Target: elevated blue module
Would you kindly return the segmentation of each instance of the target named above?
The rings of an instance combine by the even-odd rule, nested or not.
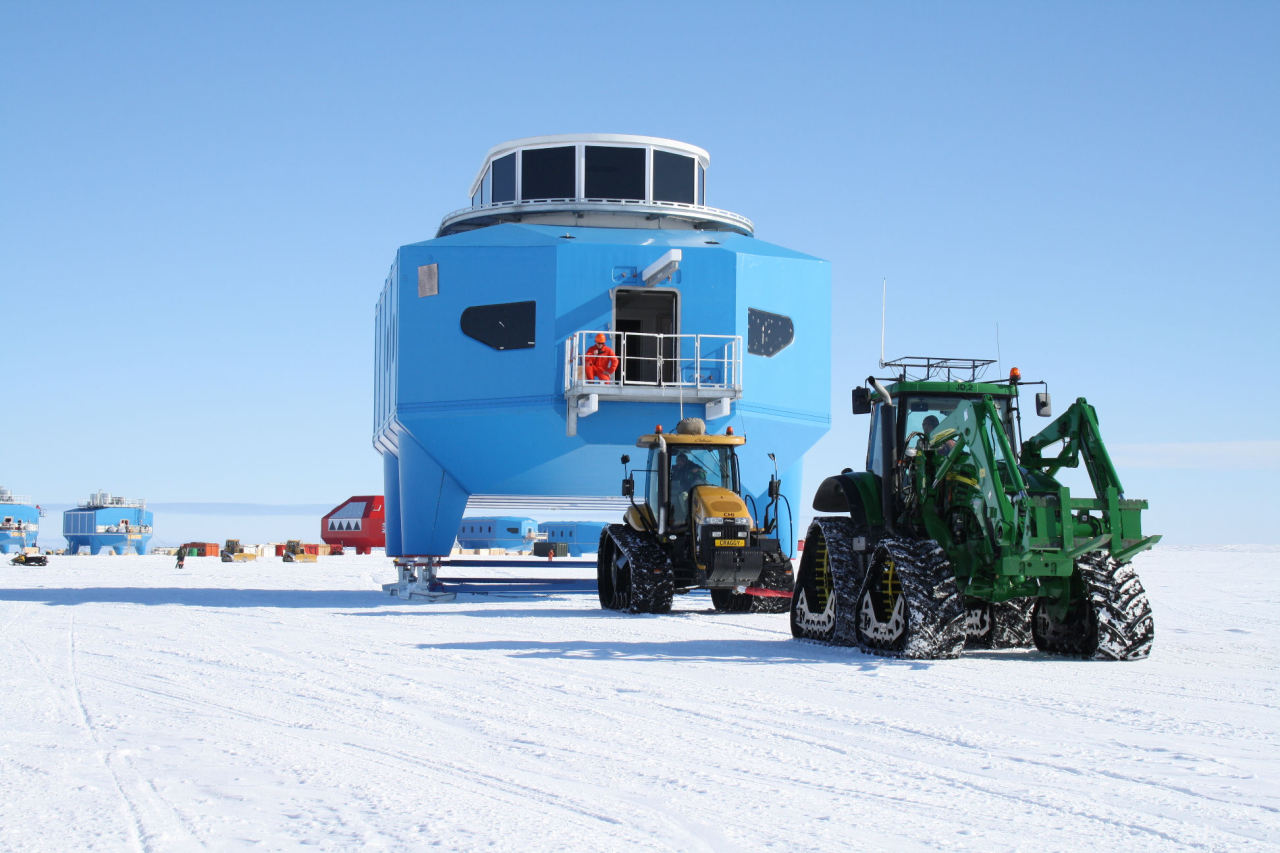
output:
[[[530,550],[537,531],[537,525],[534,519],[525,517],[504,516],[500,517],[464,517],[457,531],[457,543],[461,549],[493,549]]]
[[[68,553],[77,554],[86,546],[94,556],[105,547],[117,554],[122,554],[131,547],[140,555],[145,555],[152,536],[153,513],[145,508],[145,500],[131,500],[100,491],[90,495],[89,501],[63,513],[63,534],[68,543]]]
[[[7,489],[0,486],[0,553],[7,554],[19,552],[26,548],[36,546],[39,526],[39,519],[43,511],[27,497],[14,495]]]
[[[660,423],[670,432],[682,416],[703,416],[714,433],[731,426],[749,439],[740,465],[745,490],[763,507],[775,455],[791,505],[799,508],[802,455],[830,428],[830,274],[828,262],[756,239],[750,219],[705,205],[707,151],[681,142],[642,136],[596,134],[535,137],[499,145],[489,152],[471,187],[471,206],[445,216],[436,238],[399,248],[376,308],[374,446],[383,454],[388,556],[432,558],[448,554],[471,495],[618,496],[623,471],[618,458]]]
[[[568,546],[569,556],[578,557],[586,553],[597,553],[602,530],[606,526],[604,522],[586,521],[556,521],[554,522],[543,522],[538,525],[538,531],[545,536],[547,541],[553,543],[563,543]]]

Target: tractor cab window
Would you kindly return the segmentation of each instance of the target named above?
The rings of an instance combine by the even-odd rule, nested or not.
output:
[[[671,448],[671,479],[673,492],[682,480],[690,482],[685,490],[696,485],[709,485],[733,489],[733,474],[730,454],[727,448],[719,447],[700,447],[698,448]]]
[[[691,491],[694,487],[705,485],[722,487],[736,491],[737,487],[733,453],[729,447],[683,447],[668,445],[668,478],[670,494],[670,519],[672,527],[679,527],[688,523]],[[649,470],[649,480],[646,490],[650,506],[658,507],[660,499],[657,489],[656,467],[658,463],[658,453],[655,448],[650,455]]]
[[[882,403],[877,403],[873,405],[871,424],[871,429],[868,441],[866,469],[871,472],[883,478],[885,475],[882,443],[883,439],[880,433],[883,414],[881,412]]]
[[[900,415],[900,435],[904,441],[915,432],[929,437],[937,426],[954,412],[960,402],[968,398],[959,396],[939,395],[920,395],[905,399],[901,404],[905,415]],[[1008,438],[1012,443],[1013,435],[1008,400],[1001,398],[993,398]]]
[[[679,448],[672,451],[670,458],[670,492],[672,508],[672,526],[677,528],[686,525],[689,521],[692,491],[695,487],[705,485],[727,487],[732,487],[732,471],[727,450],[723,448]]]

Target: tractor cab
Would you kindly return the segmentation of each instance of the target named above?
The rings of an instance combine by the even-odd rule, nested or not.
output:
[[[644,503],[633,508],[628,519],[636,529],[644,529],[647,521],[664,534],[680,534],[712,515],[725,518],[726,503],[734,504],[728,511],[729,517],[745,516],[748,525],[751,517],[736,509],[741,506],[738,461],[735,449],[745,443],[745,437],[735,435],[679,434],[666,435],[658,432],[639,437],[636,446],[649,449],[644,469]]]
[[[943,463],[957,444],[971,445],[972,435],[967,440],[961,435],[978,427],[985,437],[982,443],[989,450],[982,460],[999,469],[1005,480],[1014,479],[1011,472],[1018,467],[1017,449],[1020,445],[1019,389],[1024,383],[1016,367],[1004,382],[981,379],[994,360],[910,357],[882,363],[897,374],[880,379],[869,377],[867,386],[853,389],[853,414],[872,414],[865,467],[874,480],[844,474],[824,480],[815,496],[813,507],[822,512],[844,512],[854,505],[870,509],[869,522],[884,518],[890,528],[906,502],[911,502],[916,485],[905,473],[922,453],[924,465],[913,468],[930,478],[943,469]],[[967,471],[976,461],[966,449],[946,466],[953,480],[976,480],[979,467]],[[1036,393],[1036,412],[1045,417],[1051,412],[1048,392]]]
[[[985,397],[990,398],[995,406],[1008,443],[1015,447],[1016,386],[990,383],[915,382],[901,381],[886,386],[894,405],[873,396],[870,410],[873,415],[868,445],[867,469],[883,477],[887,469],[885,452],[893,452],[893,464],[899,463],[903,455],[912,452],[920,439],[932,447],[945,451],[954,443],[955,428],[942,426],[955,412],[960,403],[981,401]],[[892,441],[885,441],[884,430],[892,430]]]
[[[1007,381],[979,381],[979,377],[995,361],[978,359],[932,358],[911,357],[884,363],[885,367],[896,368],[900,373],[885,385],[870,379],[870,387],[857,387],[853,393],[853,413],[873,415],[867,450],[867,470],[883,478],[921,447],[948,452],[962,424],[950,420],[963,402],[978,404],[989,398],[995,409],[996,421],[1003,429],[1003,442],[994,435],[990,436],[993,447],[1009,447],[1011,460],[1016,465],[1016,449],[1020,443],[1018,396],[1021,377],[1017,368],[1012,369]],[[1036,394],[1037,415],[1050,415],[1050,401],[1047,391]]]

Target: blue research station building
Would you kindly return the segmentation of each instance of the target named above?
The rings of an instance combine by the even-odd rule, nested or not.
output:
[[[605,522],[591,521],[555,521],[538,523],[533,518],[512,516],[463,517],[457,536],[458,547],[464,549],[485,549],[532,550],[536,541],[565,545],[569,556],[577,557],[596,551]]]
[[[605,524],[604,522],[578,521],[555,521],[551,522],[541,522],[538,526],[539,533],[543,534],[549,542],[566,544],[570,556],[575,557],[596,552],[599,545],[600,536]]]
[[[145,555],[152,536],[153,513],[146,509],[145,500],[131,500],[100,491],[91,494],[89,500],[74,509],[66,510],[63,515],[63,534],[68,543],[67,554],[77,554],[86,547],[95,556],[105,547],[117,554],[122,554],[131,547],[140,555]]]
[[[501,517],[468,517],[463,519],[457,533],[457,545],[463,549],[495,549],[528,550],[537,532],[537,524],[533,519],[524,517],[499,516]]]
[[[472,496],[545,496],[549,508],[569,496],[618,496],[623,470],[618,457],[636,453],[635,439],[661,424],[669,432],[683,416],[703,417],[712,433],[731,427],[748,438],[740,460],[744,491],[763,507],[775,455],[791,507],[799,508],[802,455],[830,428],[830,268],[826,261],[757,239],[749,218],[706,205],[709,153],[684,142],[634,135],[584,134],[525,138],[490,149],[470,186],[470,205],[444,216],[435,238],[399,247],[376,307],[374,446],[383,455],[387,555],[431,560],[448,554]],[[621,361],[607,382],[586,377],[587,351],[601,333]]]
[[[14,495],[9,489],[0,487],[0,553],[7,554],[21,552],[24,548],[36,547],[39,527],[40,509],[29,497]]]

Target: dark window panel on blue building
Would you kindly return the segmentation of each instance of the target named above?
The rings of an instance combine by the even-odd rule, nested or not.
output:
[[[515,201],[515,154],[512,153],[494,161],[491,168],[492,180],[492,202]]]
[[[641,148],[629,148],[594,146],[585,146],[585,194],[586,198],[640,200],[645,199],[645,150]]]
[[[695,204],[695,163],[693,158],[656,149],[653,154],[653,200],[658,201],[665,201],[686,203]]]
[[[521,176],[521,200],[574,198],[575,194],[575,149],[571,147],[558,147],[522,151]]]
[[[534,300],[469,307],[463,311],[460,322],[462,333],[497,350],[505,350],[531,348],[535,347],[536,305]]]
[[[773,356],[792,343],[794,339],[794,326],[790,317],[749,307],[748,316],[748,353],[768,357]]]

